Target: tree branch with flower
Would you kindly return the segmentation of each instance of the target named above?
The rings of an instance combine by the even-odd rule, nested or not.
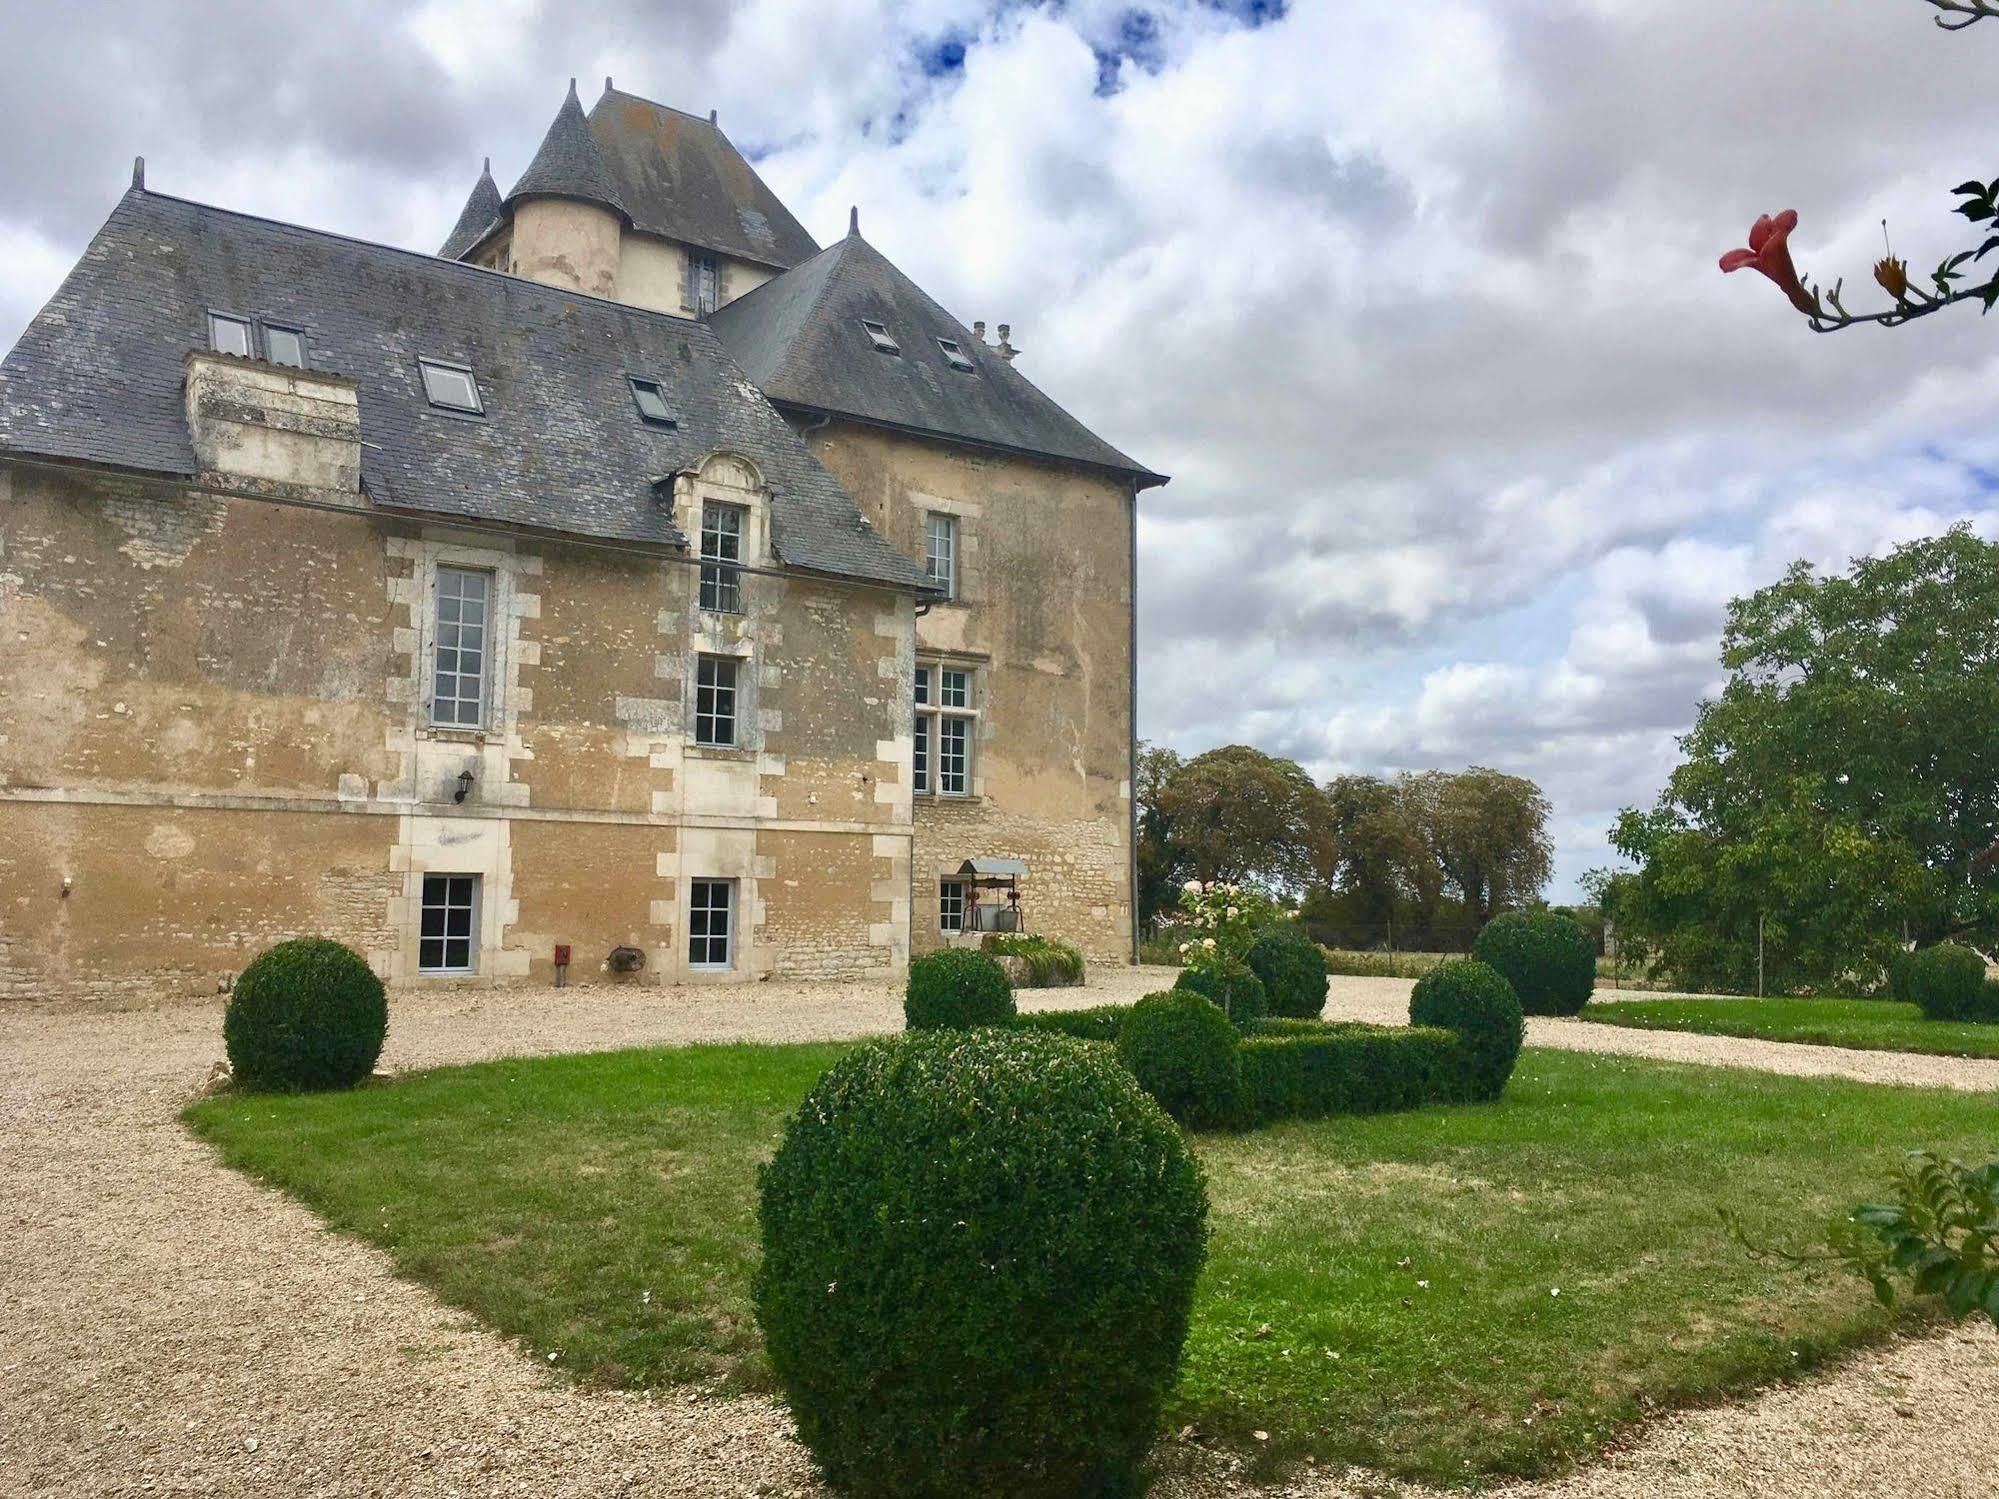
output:
[[[1183,885],[1180,897],[1180,954],[1187,967],[1216,979],[1214,993],[1226,996],[1238,980],[1251,971],[1246,957],[1258,933],[1280,916],[1276,902],[1255,886],[1230,882],[1190,880]]]
[[[1789,240],[1800,219],[1795,209],[1758,217],[1750,231],[1746,248],[1732,249],[1719,258],[1723,273],[1753,268],[1777,285],[1817,332],[1834,332],[1865,324],[1891,328],[1934,314],[1959,303],[1977,300],[1987,312],[1999,301],[1999,270],[1983,281],[1967,281],[1971,269],[1999,246],[1999,179],[1990,182],[1966,181],[1952,191],[1961,200],[1955,210],[1974,225],[1984,225],[1986,236],[1980,245],[1945,258],[1929,275],[1927,283],[1910,275],[1908,265],[1888,247],[1873,269],[1873,280],[1892,300],[1892,306],[1876,311],[1850,312],[1843,303],[1844,279],[1837,280],[1829,289],[1804,281],[1794,265]],[[1933,18],[1942,29],[1958,31],[1999,15],[1999,0],[1923,0],[1940,13]]]

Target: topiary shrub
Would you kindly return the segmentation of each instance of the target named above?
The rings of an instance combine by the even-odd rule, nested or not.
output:
[[[1416,1108],[1428,1103],[1463,1101],[1466,1097],[1461,1037],[1445,1029],[1274,1019],[1260,1023],[1241,1044],[1242,1116],[1246,1122],[1269,1123],[1287,1119],[1369,1114]]]
[[[992,1028],[902,1035],[850,1051],[815,1084],[759,1178],[763,1256],[752,1291],[770,1362],[804,1442],[835,1487],[868,1498],[1131,1495],[1177,1371],[1205,1246],[1207,1199],[1200,1169],[1179,1133],[1106,1049],[1058,1036]]]
[[[1085,964],[1080,951],[1072,945],[1042,936],[1007,933],[990,933],[981,940],[982,950],[997,957],[1018,958],[1027,971],[1027,987],[1050,987],[1082,984],[1085,976]]]
[[[224,1017],[224,1040],[234,1082],[246,1088],[265,1091],[312,1091],[350,1087],[369,1076],[380,1054],[388,1027],[385,986],[360,955],[335,940],[304,938],[281,942],[256,957],[235,981]]]
[[[1496,969],[1481,961],[1458,960],[1441,964],[1416,982],[1411,995],[1410,1024],[1452,1030],[1459,1040],[1466,1098],[1481,1102],[1498,1096],[1514,1069],[1524,1036],[1523,1009],[1507,979]]]
[[[1016,1009],[1011,985],[997,960],[980,951],[950,948],[927,954],[910,963],[905,996],[905,1025],[910,1030],[1006,1025],[1015,1019]]]
[[[1192,1128],[1216,1128],[1236,1122],[1239,1110],[1240,1081],[1239,1040],[1235,1027],[1216,1005],[1192,989],[1177,989],[1144,997],[1132,1009],[1117,1037],[1117,1055],[1142,1086],[1173,1118]]]
[[[1268,996],[1268,1013],[1277,1017],[1316,1019],[1322,1014],[1329,988],[1324,954],[1296,923],[1279,922],[1262,929],[1246,952],[1246,961],[1262,983]]]
[[[1590,997],[1595,983],[1596,951],[1588,932],[1571,918],[1554,911],[1503,912],[1485,925],[1473,944],[1473,957],[1497,970],[1512,987],[1524,1014],[1570,1016],[1579,1013]]]
[[[1986,1017],[1985,960],[1970,948],[1954,943],[1940,943],[1913,953],[1905,967],[1903,981],[1907,999],[1919,1006],[1925,1017],[1934,1020],[1974,1020]]]
[[[1025,1013],[1018,1016],[1015,1022],[1016,1027],[1065,1035],[1085,1040],[1114,1043],[1132,1010],[1131,1005],[1105,1005],[1082,1009]]]
[[[1247,1025],[1270,1014],[1268,994],[1260,978],[1251,970],[1223,980],[1209,969],[1184,968],[1176,979],[1175,988],[1200,995],[1216,1004],[1237,1027]]]

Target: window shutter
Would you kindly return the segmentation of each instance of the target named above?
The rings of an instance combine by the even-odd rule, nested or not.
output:
[[[690,248],[684,252],[684,269],[682,293],[682,311],[695,311],[697,306],[699,263],[695,252]]]

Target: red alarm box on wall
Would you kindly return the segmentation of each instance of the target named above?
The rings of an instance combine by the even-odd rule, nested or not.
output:
[[[554,949],[554,964],[559,967],[566,967],[571,962],[571,948],[569,944],[557,944]]]

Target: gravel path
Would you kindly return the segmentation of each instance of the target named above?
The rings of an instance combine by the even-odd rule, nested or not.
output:
[[[393,1278],[379,1252],[326,1232],[303,1206],[218,1166],[175,1118],[219,1057],[219,1004],[114,1014],[27,1008],[0,1010],[0,1494],[457,1495],[819,1495],[782,1414],[766,1401],[671,1391],[648,1396],[581,1391],[419,1288]],[[1987,1329],[1877,1348],[1830,1376],[1744,1404],[1667,1418],[1610,1461],[1526,1499],[1635,1499],[1656,1496],[1824,1499],[1827,1494],[1966,1496],[1999,1493],[1999,1340]],[[893,1028],[900,996],[890,985],[767,986],[750,989],[398,996],[387,1065],[410,1067],[492,1056],[693,1040],[834,1038]],[[1536,1021],[1533,1042],[1897,1081],[1999,1087],[1999,1064],[1879,1055]],[[1227,1459],[1173,1444],[1159,1499],[1222,1499],[1243,1494]],[[1408,985],[1395,980],[1337,980],[1329,1015],[1400,1020]],[[1125,972],[1050,1002],[1064,1007],[1126,999],[1163,985],[1157,972]],[[1337,1499],[1391,1491],[1361,1475],[1321,1475],[1277,1492]]]

